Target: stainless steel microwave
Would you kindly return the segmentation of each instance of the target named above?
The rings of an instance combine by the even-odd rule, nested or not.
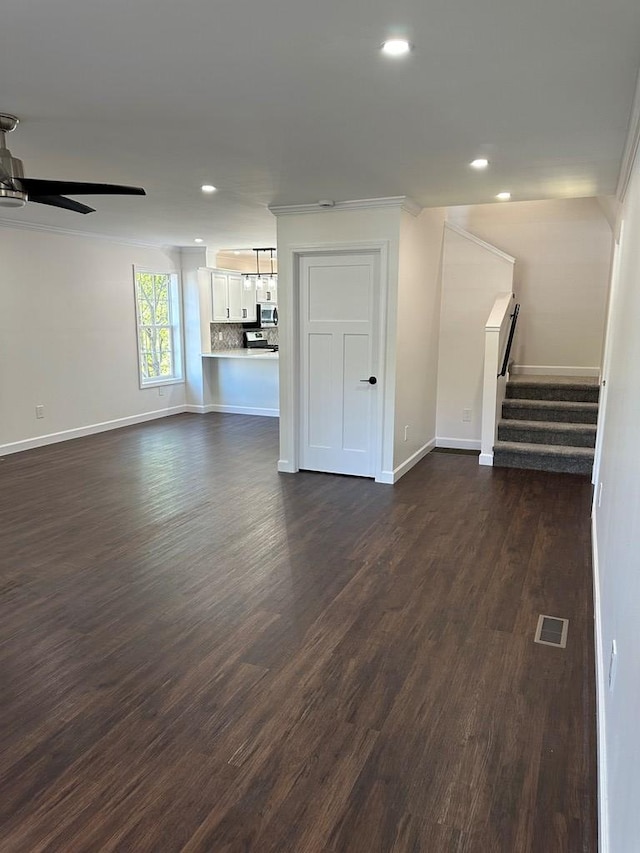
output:
[[[278,325],[278,312],[276,304],[272,302],[262,302],[257,304],[257,320],[260,328],[274,327]]]

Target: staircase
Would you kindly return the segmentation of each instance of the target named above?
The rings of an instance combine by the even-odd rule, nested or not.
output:
[[[494,452],[493,465],[499,467],[510,467],[588,475],[592,472],[597,422],[599,389],[598,380],[594,378],[545,376],[514,376],[508,382]]]

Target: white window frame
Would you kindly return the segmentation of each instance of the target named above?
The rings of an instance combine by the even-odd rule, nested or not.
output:
[[[136,326],[136,341],[138,361],[138,373],[139,387],[143,389],[184,383],[184,363],[182,317],[182,291],[179,273],[174,270],[161,270],[133,265],[133,286]],[[143,377],[142,362],[142,353],[140,329],[145,324],[141,323],[138,295],[138,285],[137,278],[139,274],[166,275],[170,277],[169,316],[170,322],[167,326],[171,333],[171,350],[173,357],[173,371],[172,376],[147,378]]]

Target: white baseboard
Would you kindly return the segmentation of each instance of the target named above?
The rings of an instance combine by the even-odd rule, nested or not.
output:
[[[207,412],[206,406],[202,405],[192,404],[186,404],[184,407],[184,411],[188,413],[192,413],[203,414]]]
[[[594,632],[596,683],[596,730],[597,752],[598,782],[598,817],[599,839],[598,849],[599,853],[609,853],[607,765],[606,758],[606,729],[605,722],[607,681],[605,671],[605,659],[603,645],[602,620],[596,514],[596,508],[594,507],[591,527],[592,541],[594,620]]]
[[[491,453],[481,453],[479,457],[479,465],[484,466],[493,466],[493,460],[494,456],[492,451]]]
[[[273,408],[248,407],[216,404],[209,404],[201,408],[207,413],[216,412],[225,413],[240,414],[273,417],[279,417],[279,409]]]
[[[436,442],[435,438],[426,443],[392,471],[381,471],[379,475],[375,478],[375,482],[389,484],[394,484],[432,450],[436,447]]]
[[[510,369],[510,373],[516,375],[542,375],[565,376],[600,377],[600,367],[594,367],[563,366],[543,365],[518,365],[514,364]]]
[[[481,450],[481,439],[464,439],[445,437],[436,437],[436,447],[440,448],[453,449],[476,450]]]
[[[0,456],[24,451],[102,432],[138,424],[148,421],[183,413],[187,410],[187,406],[181,405],[127,417],[48,434],[0,445]]]
[[[297,473],[299,469],[292,464],[289,460],[281,459],[278,461],[277,468],[278,472],[285,473]]]

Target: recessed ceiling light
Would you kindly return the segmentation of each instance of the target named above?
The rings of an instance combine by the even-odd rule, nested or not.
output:
[[[475,169],[481,170],[486,168],[489,164],[488,159],[484,158],[478,158],[471,161],[470,166]]]
[[[501,192],[496,195],[496,199],[503,201],[507,201],[511,199],[511,193],[506,191],[502,192]]]
[[[203,242],[203,238],[194,238],[194,242],[197,243],[201,243]]]
[[[387,55],[396,57],[405,55],[411,51],[411,45],[407,40],[395,38],[384,41],[382,45],[382,51]]]
[[[212,185],[208,184],[204,184],[201,188],[203,192],[208,193],[212,193],[216,191],[216,187]]]

